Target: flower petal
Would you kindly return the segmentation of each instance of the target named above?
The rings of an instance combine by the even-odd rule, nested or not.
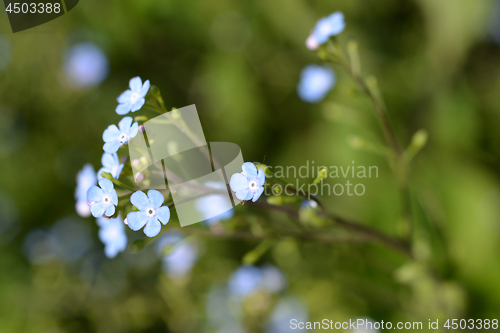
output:
[[[145,210],[149,207],[150,203],[148,198],[145,193],[139,190],[135,192],[131,195],[130,202],[141,211]]]
[[[109,217],[111,217],[115,212],[115,207],[114,205],[110,205],[106,208],[105,213],[105,215]]]
[[[160,208],[164,201],[164,197],[159,191],[155,190],[149,190],[148,193],[149,201],[153,208]]]
[[[236,191],[236,197],[240,200],[249,200],[247,199],[246,199],[248,195],[248,194],[252,193],[247,189],[246,190]]]
[[[99,185],[105,193],[110,194],[112,194],[112,191],[114,191],[114,187],[112,182],[108,179],[104,178],[98,181]]]
[[[263,186],[265,182],[265,174],[263,170],[261,169],[259,169],[258,174],[258,179],[259,185]]]
[[[255,193],[251,191],[250,190],[244,200],[248,200],[252,199],[252,198],[254,194]]]
[[[113,141],[107,142],[103,145],[103,150],[107,153],[116,153],[120,147],[121,145],[119,141],[117,140]]]
[[[253,196],[252,202],[253,202],[257,201],[262,194],[264,190],[263,186],[262,188],[261,186],[255,193]]]
[[[143,227],[146,223],[148,219],[147,215],[145,212],[141,211],[136,211],[134,212],[130,212],[127,216],[127,221],[128,225],[132,230],[137,231]]]
[[[93,216],[97,218],[100,217],[102,217],[105,211],[106,207],[103,203],[99,202],[97,203],[95,203],[90,206],[90,210]]]
[[[144,98],[140,98],[137,102],[132,105],[131,110],[132,112],[136,112],[137,111],[145,104],[145,100]]]
[[[170,216],[170,210],[168,206],[162,206],[164,207],[160,207],[156,212],[156,215],[157,217],[163,225],[165,225],[169,222]]]
[[[118,140],[120,135],[120,131],[117,127],[115,124],[108,126],[108,127],[103,133],[103,140],[104,142],[108,142]]]
[[[102,174],[103,172],[107,172],[110,173],[111,171],[111,170],[105,167],[102,167],[102,168],[98,170],[97,174],[97,178],[98,180],[103,179]]]
[[[129,133],[129,139],[133,138],[137,135],[138,131],[138,124],[136,121],[131,127]]]
[[[257,168],[254,164],[250,162],[247,162],[243,164],[242,169],[246,177],[250,179],[252,178],[256,178],[257,176]]]
[[[143,97],[145,97],[146,96],[148,91],[149,91],[150,85],[150,81],[148,80],[146,80],[143,85],[141,89],[140,95]]]
[[[118,204],[118,198],[117,193],[115,189],[114,188],[111,194],[112,198],[112,202],[116,207]]]
[[[112,169],[115,164],[115,159],[114,155],[117,155],[115,154],[111,154],[105,153],[102,155],[101,162],[103,166],[104,167],[108,169]]]
[[[87,201],[90,202],[98,202],[102,200],[104,193],[102,189],[94,185],[95,186],[90,187],[88,191],[87,192]]]
[[[130,102],[126,102],[122,104],[120,104],[116,107],[115,112],[119,115],[124,115],[130,112],[132,107],[132,105]]]
[[[121,103],[125,103],[129,101],[133,93],[131,90],[125,90],[117,99],[118,103],[123,104]]]
[[[160,231],[161,229],[161,225],[159,221],[155,218],[154,219],[153,217],[148,219],[146,226],[144,229],[144,231],[145,235],[149,237],[153,237],[157,235]]]
[[[233,174],[230,180],[230,186],[233,191],[236,192],[248,189],[248,181],[246,177],[240,173],[235,173],[237,174]]]
[[[142,81],[140,77],[133,77],[129,82],[130,89],[134,92],[140,93],[140,91],[142,87]]]
[[[121,132],[128,132],[133,121],[133,118],[129,116],[128,116],[126,117],[125,117],[120,121],[118,125]]]

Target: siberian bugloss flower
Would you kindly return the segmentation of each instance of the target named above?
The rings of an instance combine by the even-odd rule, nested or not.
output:
[[[117,99],[120,104],[116,108],[116,113],[120,115],[124,115],[131,111],[134,112],[140,109],[144,105],[145,101],[145,97],[150,87],[150,83],[148,79],[143,84],[140,77],[135,77],[130,80],[129,85],[130,89],[122,93]]]
[[[311,103],[315,103],[320,101],[334,88],[336,81],[336,77],[334,71],[329,66],[309,65],[302,70],[300,80],[297,89],[297,93],[302,100]]]
[[[137,231],[145,226],[144,231],[145,235],[149,237],[154,237],[160,232],[161,228],[160,221],[164,226],[169,222],[170,216],[170,210],[168,206],[162,206],[164,199],[163,195],[158,190],[149,190],[147,196],[143,191],[138,191],[132,194],[130,201],[139,211],[130,212],[127,216],[127,223],[132,230]]]
[[[105,143],[103,148],[106,153],[112,154],[117,152],[120,146],[128,143],[129,139],[133,138],[137,135],[138,131],[138,123],[136,122],[132,125],[133,117],[125,117],[119,122],[118,127],[114,124],[109,126],[103,133],[103,139]]]
[[[98,183],[100,187],[94,186],[90,187],[87,193],[87,201],[90,206],[90,210],[93,216],[97,218],[105,215],[109,217],[115,213],[115,206],[118,205],[118,198],[116,190],[114,188],[113,183],[109,179],[103,178]]]
[[[115,153],[111,154],[107,153],[103,153],[101,161],[103,166],[99,171],[98,170],[97,177],[99,180],[103,178],[102,176],[102,172],[106,172],[111,174],[113,178],[118,179],[121,172],[124,166],[124,164],[120,164],[119,162],[118,155]]]
[[[182,277],[188,274],[194,265],[198,257],[198,249],[195,243],[190,240],[184,239],[183,234],[176,232],[169,232],[161,237],[157,242],[157,252],[160,256],[162,261],[162,267],[164,271],[169,277],[174,278]],[[170,247],[169,251],[165,251],[166,247]]]
[[[124,223],[120,217],[108,219],[102,217],[97,219],[97,223],[100,227],[99,232],[99,238],[105,246],[105,255],[109,258],[113,258],[120,252],[124,251],[126,247],[127,243],[127,238],[124,227]]]
[[[326,43],[330,37],[340,34],[345,28],[344,15],[340,12],[336,12],[323,18],[318,21],[311,34],[306,41],[306,45],[309,49],[314,50],[320,45]]]
[[[257,167],[253,163],[247,162],[242,165],[243,172],[239,173],[233,174],[230,181],[230,186],[232,190],[236,193],[236,197],[241,200],[248,200],[252,199],[253,202],[257,201],[259,197],[260,197],[264,190],[263,186],[265,182],[265,175],[263,170],[259,169],[257,173]]]
[[[76,45],[69,50],[66,54],[66,58],[64,66],[64,71],[71,84],[77,87],[83,88],[95,86],[101,83],[107,76],[109,72],[109,65],[107,57],[99,46],[89,42],[85,42]]]
[[[75,191],[75,195],[76,203],[75,207],[78,214],[83,217],[87,217],[91,214],[87,200],[87,192],[91,186],[95,185],[97,181],[96,176],[94,169],[91,164],[86,164],[81,171],[78,172],[77,177],[77,186]]]

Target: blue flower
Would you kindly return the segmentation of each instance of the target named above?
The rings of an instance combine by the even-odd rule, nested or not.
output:
[[[83,217],[87,217],[91,214],[87,200],[87,192],[91,186],[95,185],[97,181],[95,172],[91,164],[86,164],[81,171],[78,172],[77,177],[77,186],[75,191],[75,195],[76,203],[75,207],[78,214]]]
[[[285,289],[287,281],[282,271],[277,267],[270,265],[266,265],[261,268],[249,265],[250,266],[240,266],[231,276],[228,283],[229,292],[234,296],[243,298],[257,291],[264,291],[273,294],[281,292]]]
[[[256,291],[261,285],[262,281],[262,274],[261,270],[257,267],[249,265],[251,266],[242,266],[235,271],[231,276],[228,283],[228,287],[231,294],[244,297],[249,295]]]
[[[198,257],[198,250],[196,244],[189,240],[184,239],[184,235],[176,232],[170,232],[160,238],[157,243],[157,252],[162,257],[163,269],[168,276],[173,278],[185,276],[190,272]],[[166,247],[171,247],[167,254],[163,255]]]
[[[97,223],[100,227],[99,234],[99,238],[105,246],[105,255],[109,258],[113,258],[120,252],[124,251],[126,247],[127,243],[127,238],[124,227],[124,223],[120,217],[108,219],[101,217],[97,219]]]
[[[109,217],[115,213],[115,206],[118,205],[118,198],[116,190],[115,190],[112,182],[108,179],[103,178],[98,182],[100,187],[94,186],[90,187],[87,193],[87,200],[90,206],[90,210],[93,216],[97,218],[105,215]]]
[[[265,182],[265,175],[263,170],[261,169],[257,171],[257,167],[253,163],[247,162],[242,165],[243,172],[239,173],[233,174],[230,181],[230,186],[232,190],[236,193],[236,197],[241,200],[250,200],[250,198],[254,202],[260,197],[264,190],[263,186]]]
[[[170,216],[170,210],[168,206],[162,206],[164,199],[163,195],[158,190],[149,190],[147,196],[144,192],[140,191],[133,193],[130,199],[131,202],[139,211],[130,212],[127,216],[127,223],[132,230],[137,231],[145,226],[144,231],[145,235],[149,237],[154,237],[160,232],[161,226],[160,221],[164,226],[169,222]]]
[[[132,125],[133,117],[125,117],[119,122],[118,127],[115,125],[111,125],[104,131],[103,135],[103,139],[105,143],[103,148],[105,152],[111,154],[116,153],[121,146],[128,143],[129,139],[133,138],[137,135],[138,131],[138,123],[136,122]]]
[[[320,101],[334,88],[336,81],[336,77],[334,71],[327,66],[309,65],[302,69],[300,81],[297,88],[298,95],[303,100],[310,103],[315,103]]]
[[[76,45],[67,52],[64,67],[64,72],[72,85],[83,88],[96,86],[102,82],[107,77],[109,70],[108,60],[101,48],[94,44],[89,42],[85,42]]]
[[[336,12],[326,17],[320,19],[315,26],[310,36],[306,41],[306,45],[311,49],[315,49],[319,45],[326,43],[330,37],[335,36],[341,33],[345,28],[344,15],[340,12]]]
[[[217,223],[223,221],[230,219],[234,214],[234,210],[231,204],[225,196],[221,194],[210,194],[196,200],[195,203],[195,207],[200,213],[202,217],[208,225],[212,225]],[[206,187],[212,188],[218,190],[222,190],[227,191],[227,185],[223,182],[209,181],[205,183]]]
[[[120,115],[124,115],[131,111],[134,112],[140,109],[145,103],[145,97],[150,87],[150,83],[148,79],[143,84],[140,77],[133,77],[129,83],[130,89],[122,93],[117,99],[120,104],[116,108],[116,113]]]
[[[111,174],[113,178],[118,179],[121,172],[124,166],[124,164],[120,164],[119,162],[118,155],[115,153],[112,154],[104,153],[101,160],[103,167],[98,171],[97,176],[98,181],[104,177],[101,176],[102,172],[106,172]]]

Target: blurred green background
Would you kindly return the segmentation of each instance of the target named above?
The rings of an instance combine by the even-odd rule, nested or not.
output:
[[[310,321],[326,318],[339,321],[366,316],[378,321],[423,321],[447,318],[496,318],[500,309],[500,77],[500,2],[483,0],[377,0],[175,1],[109,1],[83,0],[70,13],[41,26],[12,35],[6,13],[0,15],[0,332],[224,332],[213,324],[207,310],[210,289],[226,284],[231,273],[240,265],[242,256],[259,244],[254,241],[198,239],[201,251],[191,273],[179,279],[166,276],[152,246],[137,253],[126,252],[111,260],[105,259],[93,217],[85,220],[76,216],[73,198],[76,174],[86,162],[100,168],[103,129],[121,119],[114,111],[117,96],[127,88],[128,80],[137,75],[159,87],[168,108],[196,104],[207,140],[234,142],[240,146],[245,160],[275,165],[299,167],[312,160],[317,165],[378,165],[379,177],[363,181],[366,187],[365,196],[329,196],[322,198],[330,212],[361,221],[391,235],[399,235],[401,206],[395,178],[384,157],[356,149],[349,143],[354,135],[382,145],[381,135],[369,104],[344,72],[336,67],[337,86],[319,105],[302,102],[295,92],[303,66],[319,62],[315,54],[305,48],[304,41],[318,19],[338,10],[344,12],[347,28],[339,37],[342,46],[352,39],[359,43],[363,72],[377,77],[393,125],[402,145],[407,146],[414,132],[424,127],[429,133],[429,142],[412,164],[410,178],[413,190],[419,264],[378,245],[302,243],[290,240],[279,241],[256,264],[272,263],[283,271],[289,284],[283,294],[254,299],[243,307],[240,325],[247,332],[263,331],[278,297],[293,296],[305,305]],[[83,87],[71,81],[65,68],[69,50],[84,41],[102,48],[110,68],[102,83]],[[28,249],[31,231],[59,230],[72,241],[87,239],[75,255],[47,256],[47,248]],[[248,227],[289,221],[285,216],[250,205],[236,208],[235,218],[227,222]],[[76,228],[57,230],[63,219]],[[173,220],[166,228],[179,225]]]

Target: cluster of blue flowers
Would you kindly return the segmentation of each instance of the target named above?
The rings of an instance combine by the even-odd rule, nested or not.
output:
[[[79,215],[86,217],[91,215],[97,218],[97,223],[100,228],[99,237],[105,246],[105,255],[111,258],[115,256],[126,248],[127,238],[124,228],[125,223],[119,215],[113,219],[119,200],[113,182],[103,177],[102,173],[107,172],[115,179],[119,178],[124,166],[120,161],[117,153],[120,147],[127,144],[129,140],[137,135],[139,128],[138,123],[133,121],[132,117],[126,116],[116,125],[110,125],[103,133],[103,147],[104,153],[101,160],[102,166],[96,174],[92,166],[87,163],[77,176],[77,188],[75,192],[76,210]],[[147,202],[143,199],[146,195],[139,190],[131,196],[131,203],[141,211],[129,212],[128,218],[130,229],[137,230],[146,225],[144,232],[150,237],[155,236],[160,230],[159,220],[165,225],[171,216],[168,207],[160,207],[164,200],[163,195],[157,191],[149,191],[151,200]],[[130,89],[121,94],[117,99],[119,104],[115,110],[117,114],[122,115],[139,110],[145,103],[145,97],[151,85],[148,80],[143,84],[140,76],[130,79],[129,85]]]
[[[324,99],[329,92],[333,89],[336,83],[336,76],[334,70],[327,66],[309,65],[302,70],[299,83],[297,87],[297,93],[302,100],[309,103],[316,103]],[[309,36],[306,40],[306,46],[311,50],[316,50],[319,46],[324,44],[331,38],[341,33],[345,28],[344,15],[340,12],[336,12],[319,20]]]
[[[170,219],[170,208],[164,204],[165,199],[162,193],[156,190],[149,190],[146,194],[139,190],[131,194],[130,201],[134,209],[126,215],[125,221],[116,211],[119,201],[118,194],[114,187],[123,171],[125,164],[121,163],[118,153],[119,149],[138,134],[139,126],[132,117],[126,116],[119,121],[118,126],[112,124],[103,131],[104,151],[101,159],[102,165],[97,174],[91,165],[85,165],[78,175],[75,195],[76,201],[76,209],[79,215],[86,217],[91,215],[96,218],[100,228],[99,237],[105,246],[105,253],[110,259],[126,248],[127,238],[123,225],[128,225],[131,230],[136,231],[143,229],[144,234],[148,237],[154,237],[160,233],[162,225],[166,225]],[[258,200],[264,191],[265,176],[263,170],[258,170],[254,164],[247,162],[242,167],[243,172],[232,175],[230,185],[239,200]],[[118,115],[125,115],[130,112],[135,112],[142,108],[145,103],[147,94],[150,88],[149,79],[143,83],[140,77],[135,77],[130,80],[128,89],[117,98],[119,104],[115,110]],[[217,222],[231,218],[235,212],[231,209],[227,209],[223,214],[213,217],[213,211],[226,202],[217,194],[212,194],[199,199],[195,203],[195,208],[200,211],[202,216],[207,216],[207,224],[211,225]],[[207,187],[218,189],[226,188],[224,184],[206,183]],[[104,172],[110,174],[112,178],[103,177]]]

